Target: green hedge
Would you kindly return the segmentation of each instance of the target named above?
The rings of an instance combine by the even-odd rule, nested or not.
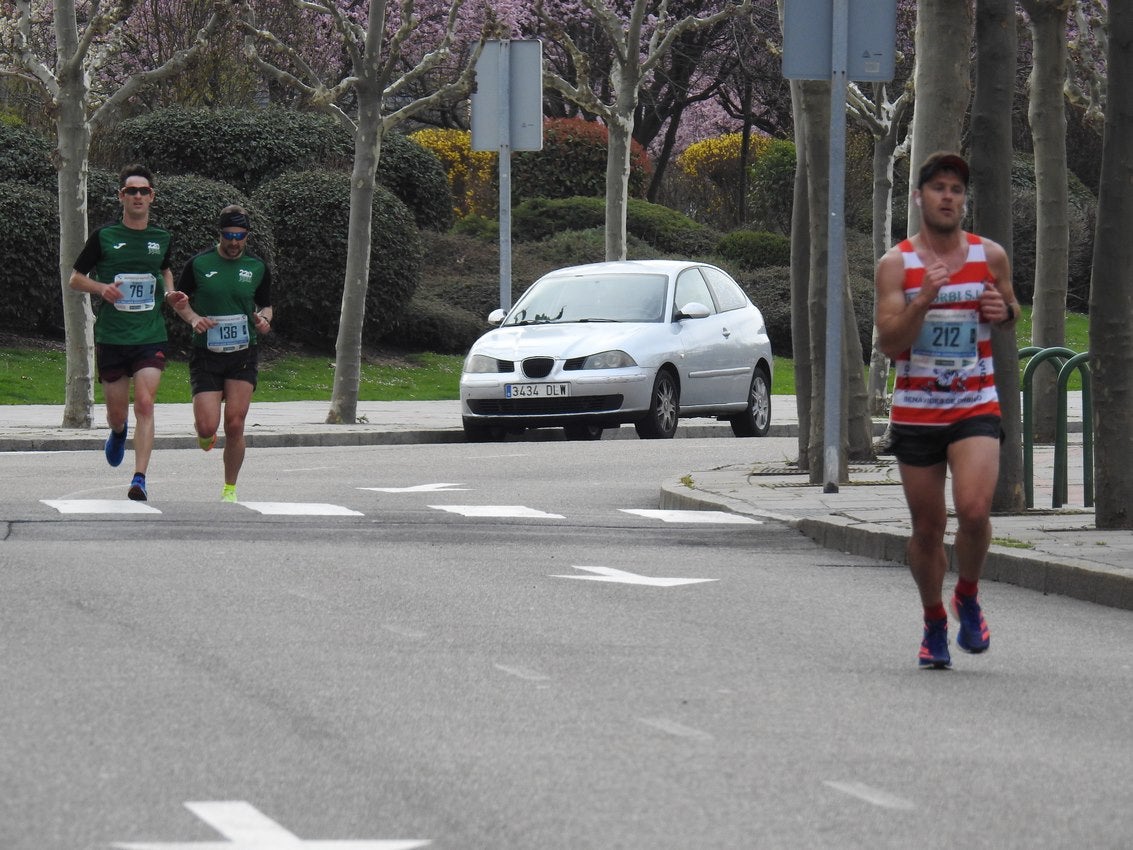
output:
[[[57,173],[52,161],[53,144],[29,128],[0,121],[0,180],[27,184],[50,191],[57,191]]]
[[[757,231],[738,230],[725,235],[718,244],[717,251],[720,255],[739,264],[743,268],[752,270],[772,266],[790,266],[790,239],[783,235]]]
[[[6,234],[0,245],[0,322],[3,328],[60,337],[63,333],[62,300],[58,263],[58,210],[56,193],[40,186],[10,181],[0,181],[0,221],[4,222]]]
[[[411,351],[427,351],[444,354],[465,354],[474,341],[489,328],[485,320],[466,310],[445,301],[422,295],[416,295],[394,323],[383,340],[388,343]]]
[[[337,336],[346,266],[349,219],[349,176],[340,172],[313,171],[288,173],[263,185],[254,195],[254,201],[273,223],[277,247],[276,264],[287,273],[273,290],[277,330],[284,335],[332,351]],[[373,205],[372,244],[362,340],[371,345],[390,332],[417,290],[422,260],[421,238],[409,209],[388,190],[377,186]]]
[[[629,199],[627,213],[627,233],[647,243],[660,253],[687,256],[713,254],[720,237],[719,233],[670,208],[637,199]],[[603,228],[605,221],[605,202],[603,198],[573,197],[562,199],[538,198],[522,202],[513,211],[513,236],[518,240],[540,240],[565,231]]]
[[[513,156],[511,189],[513,198],[524,200],[538,197],[565,198],[576,196],[605,197],[608,150],[608,130],[599,122],[565,118],[545,120],[542,149],[538,151],[518,152]],[[639,197],[643,195],[651,170],[647,155],[639,143],[632,141],[629,182],[629,195]]]
[[[167,107],[119,122],[108,154],[120,163],[140,161],[156,173],[205,175],[247,191],[283,172],[322,166],[332,163],[349,167],[353,154],[352,142],[347,132],[329,115],[276,108],[252,109],[230,107],[215,110],[179,107]]]

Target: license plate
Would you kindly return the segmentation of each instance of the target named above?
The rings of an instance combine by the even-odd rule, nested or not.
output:
[[[529,383],[525,384],[505,384],[505,397],[509,399],[518,398],[542,398],[565,397],[570,395],[570,385],[566,383]]]

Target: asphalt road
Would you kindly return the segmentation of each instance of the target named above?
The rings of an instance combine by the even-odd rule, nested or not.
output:
[[[778,523],[655,514],[659,482],[687,470],[789,455],[794,441],[718,439],[258,450],[249,453],[238,506],[219,504],[220,457],[189,451],[159,451],[151,467],[149,514],[71,513],[99,498],[123,503],[130,472],[110,470],[96,453],[0,454],[0,845],[12,850],[331,847],[376,848],[735,848],[969,846],[1020,847],[1124,847],[1133,844],[1133,739],[1127,714],[1133,691],[1133,622],[1125,613],[999,584],[984,588],[993,649],[979,658],[956,653],[953,672],[917,671],[918,615],[912,582],[903,569],[821,549]]]

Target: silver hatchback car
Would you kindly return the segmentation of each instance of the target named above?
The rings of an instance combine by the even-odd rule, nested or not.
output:
[[[537,280],[508,311],[494,310],[488,321],[497,326],[475,341],[464,362],[460,390],[464,431],[470,441],[500,440],[508,433],[536,427],[562,427],[568,439],[599,439],[604,429],[632,422],[641,438],[673,438],[680,417],[711,417],[729,421],[736,436],[765,436],[770,426],[772,353],[763,317],[736,282],[720,268],[696,262],[651,260],[608,262],[558,269]]]

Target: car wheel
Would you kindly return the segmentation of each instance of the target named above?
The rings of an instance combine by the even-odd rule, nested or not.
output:
[[[601,426],[585,423],[571,423],[563,426],[564,433],[567,440],[576,441],[592,441],[601,439],[604,430]]]
[[[499,426],[468,418],[463,418],[463,427],[467,442],[497,442],[503,440],[506,433],[504,429]]]
[[[675,435],[679,414],[679,388],[675,378],[670,371],[663,369],[658,372],[654,382],[648,415],[634,424],[638,435],[644,439],[669,439]]]
[[[747,407],[742,413],[729,419],[734,434],[738,437],[764,437],[769,432],[771,416],[770,378],[764,366],[756,366],[748,396]]]

